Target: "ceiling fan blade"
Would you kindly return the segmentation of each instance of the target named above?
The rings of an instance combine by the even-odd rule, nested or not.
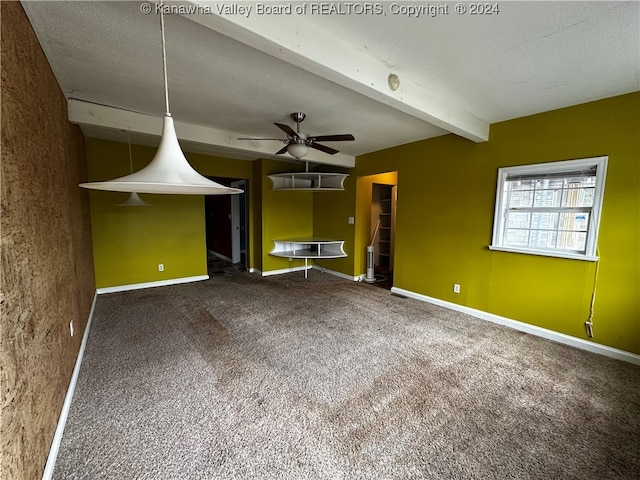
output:
[[[350,134],[339,134],[337,135],[325,135],[315,136],[309,137],[309,140],[316,141],[354,141],[355,137]]]
[[[282,130],[289,136],[295,138],[299,137],[298,136],[298,135],[292,128],[285,124],[275,123],[274,124]]]
[[[279,138],[265,138],[259,137],[261,138],[249,137],[237,137],[237,140],[269,140],[286,141],[285,139]]]
[[[277,152],[275,153],[276,155],[281,154],[283,154],[287,152],[287,150],[288,144],[286,145]]]
[[[332,155],[338,153],[339,151],[330,147],[323,145],[315,143],[312,143],[308,145],[311,148],[313,148],[321,151],[328,154]]]

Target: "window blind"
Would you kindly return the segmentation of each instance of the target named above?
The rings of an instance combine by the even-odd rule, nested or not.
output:
[[[543,173],[538,172],[529,174],[525,173],[509,173],[506,177],[506,181],[540,180],[558,178],[572,178],[581,177],[586,178],[596,176],[598,166],[594,165],[586,169],[567,171],[568,170],[562,171]]]

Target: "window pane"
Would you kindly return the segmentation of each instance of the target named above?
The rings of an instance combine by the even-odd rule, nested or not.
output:
[[[570,250],[584,251],[586,244],[586,232],[571,232],[561,231],[558,235],[558,243],[557,248],[561,249]]]
[[[532,230],[530,234],[528,246],[532,248],[536,248],[549,249],[555,248],[558,234],[557,231],[544,230]]]
[[[563,207],[590,207],[593,205],[594,191],[594,187],[584,188],[576,184],[570,184],[569,188],[566,190],[562,204]]]
[[[520,247],[526,247],[528,244],[529,230],[507,229],[505,236],[504,244],[507,246]]]
[[[559,230],[580,231],[587,231],[589,222],[589,213],[583,213],[568,212],[560,214]]]
[[[535,181],[535,188],[540,190],[543,189],[548,189],[559,190],[563,188],[565,179],[563,178],[552,178],[550,179],[540,179]]]
[[[507,198],[507,208],[513,208],[530,207],[533,202],[533,190],[521,190],[509,190]],[[520,183],[518,182],[510,182],[510,184]]]
[[[533,190],[536,182],[535,180],[516,180],[512,181],[507,181],[507,185],[508,185],[510,190],[514,191],[519,190]]]
[[[531,227],[535,229],[550,230],[556,230],[558,227],[559,213],[533,213],[532,218]]]
[[[563,212],[533,212],[511,211],[507,213],[504,246],[536,248],[541,249],[555,249],[583,251],[586,243],[586,234],[589,224],[589,213]]]
[[[508,212],[507,217],[507,228],[523,228],[528,229],[530,224],[530,213],[524,212]]]
[[[535,193],[533,207],[559,207],[561,203],[562,195],[562,190],[537,190]]]
[[[534,207],[559,207],[562,196],[562,190],[538,190],[536,192],[533,204]]]

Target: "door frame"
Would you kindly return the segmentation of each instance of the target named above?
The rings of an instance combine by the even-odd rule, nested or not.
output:
[[[247,229],[246,200],[246,179],[232,181],[230,187],[242,189],[244,193],[231,196],[231,224],[232,264],[241,263],[241,230],[240,222],[241,218],[240,211],[240,195],[245,195],[245,223],[244,227],[245,235],[245,247],[247,244],[247,237],[246,239]],[[246,248],[245,249],[245,263],[247,259]]]

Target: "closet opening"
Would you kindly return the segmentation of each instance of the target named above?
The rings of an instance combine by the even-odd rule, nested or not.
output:
[[[359,276],[362,281],[375,286],[389,289],[393,287],[395,264],[396,220],[398,189],[398,171],[388,172],[358,177],[356,191],[355,247],[357,253],[354,263],[354,273]]]
[[[396,208],[397,202],[397,186],[393,184],[379,183],[374,182],[372,186],[371,205],[370,245],[373,249],[373,264],[374,280],[367,279],[368,282],[380,287],[391,289],[393,282],[395,235]]]

